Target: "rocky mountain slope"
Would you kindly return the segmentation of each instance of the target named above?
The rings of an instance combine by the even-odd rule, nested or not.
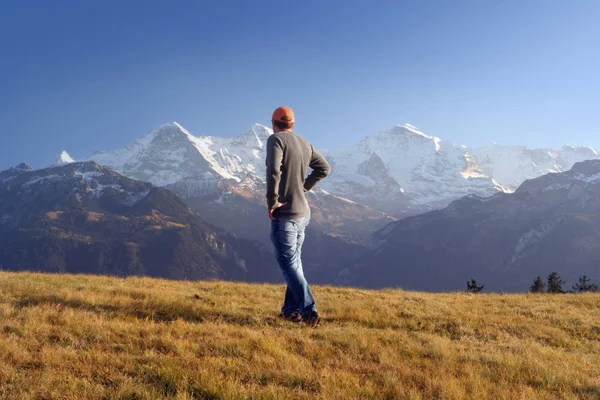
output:
[[[413,289],[434,290],[465,290],[467,279],[474,278],[489,290],[525,291],[537,275],[545,276],[556,270],[568,281],[574,283],[583,273],[597,280],[600,276],[600,160],[591,160],[575,164],[568,172],[548,174],[525,182],[512,194],[501,193],[485,198],[472,195],[451,203],[448,207],[392,223],[376,234],[381,242],[377,249],[340,275],[340,279],[349,284],[368,287],[399,286]]]
[[[280,274],[272,256],[259,243],[240,239],[205,222],[173,193],[148,183],[132,180],[94,162],[82,162],[33,171],[26,164],[0,173],[0,268],[12,270],[30,269],[57,272],[79,272],[122,275],[145,275],[181,279],[224,279],[254,281],[280,281]]]

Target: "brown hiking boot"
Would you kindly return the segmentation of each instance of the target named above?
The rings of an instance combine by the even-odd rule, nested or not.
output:
[[[287,320],[295,323],[299,323],[302,322],[302,317],[299,311],[295,311],[291,312],[283,312],[281,313],[281,317]]]
[[[314,328],[318,327],[320,323],[321,319],[320,314],[316,311],[312,311],[306,315],[303,319],[303,320],[309,327]]]

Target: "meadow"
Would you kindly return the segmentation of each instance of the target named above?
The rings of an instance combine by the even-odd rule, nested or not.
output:
[[[209,282],[170,281],[158,279],[0,272],[0,399],[472,399],[600,399],[600,294],[512,294],[422,293],[396,289],[372,290],[319,286],[313,288],[324,321],[317,330],[285,321],[278,317],[284,286],[213,281]]]

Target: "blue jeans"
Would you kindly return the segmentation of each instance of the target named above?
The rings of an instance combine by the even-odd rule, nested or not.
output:
[[[287,283],[287,287],[282,312],[289,313],[295,311],[299,311],[302,315],[306,315],[312,311],[316,310],[315,301],[307,281],[304,277],[301,258],[301,250],[305,235],[305,229],[309,222],[310,216],[298,218],[289,218],[283,217],[271,222],[271,239],[275,248],[275,255]]]

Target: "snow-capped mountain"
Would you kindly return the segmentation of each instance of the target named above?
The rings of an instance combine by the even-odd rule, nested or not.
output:
[[[552,172],[561,172],[570,169],[576,162],[600,158],[599,153],[594,148],[565,146],[559,150],[543,149],[531,149],[524,146],[508,146],[496,144],[474,149],[456,145],[433,136],[426,135],[415,127],[407,124],[367,137],[357,144],[346,149],[328,154],[333,166],[331,177],[323,182],[323,187],[333,193],[377,208],[397,216],[422,212],[445,206],[454,200],[470,194],[489,196],[498,192],[512,192],[524,181]]]
[[[256,124],[245,133],[235,138],[222,138],[206,136],[195,137],[179,124],[174,122],[159,127],[125,148],[111,152],[93,154],[89,159],[111,168],[133,178],[150,182],[158,186],[165,186],[189,178],[201,178],[201,182],[210,181],[230,180],[239,183],[249,174],[263,175],[265,154],[263,146],[272,131],[264,126]]]
[[[75,162],[75,161],[71,156],[65,149],[57,158],[53,166],[61,166]]]
[[[413,126],[404,125],[367,137],[357,144],[347,149],[329,154],[334,169],[329,180],[324,181],[323,186],[328,191],[353,200],[374,206],[389,213],[399,215],[407,211],[413,214],[444,206],[454,199],[470,194],[489,195],[506,189],[489,176],[481,171],[476,161],[465,148],[423,133]]]
[[[548,173],[568,170],[575,162],[600,158],[600,154],[593,148],[565,146],[559,150],[545,149],[532,149],[522,146],[508,146],[496,144],[473,149],[430,136],[407,124],[365,138],[360,142],[343,150],[325,153],[332,166],[332,173],[321,185],[323,197],[330,194],[401,217],[443,207],[458,198],[471,194],[486,196],[499,192],[513,192],[523,181]],[[184,198],[215,195],[225,186],[246,197],[262,203],[264,198],[265,144],[272,130],[256,123],[245,133],[233,138],[194,136],[179,124],[175,122],[158,127],[126,148],[110,152],[93,154],[90,159],[135,179],[147,181],[159,186],[171,185]],[[59,159],[67,161],[71,158],[65,151]]]

